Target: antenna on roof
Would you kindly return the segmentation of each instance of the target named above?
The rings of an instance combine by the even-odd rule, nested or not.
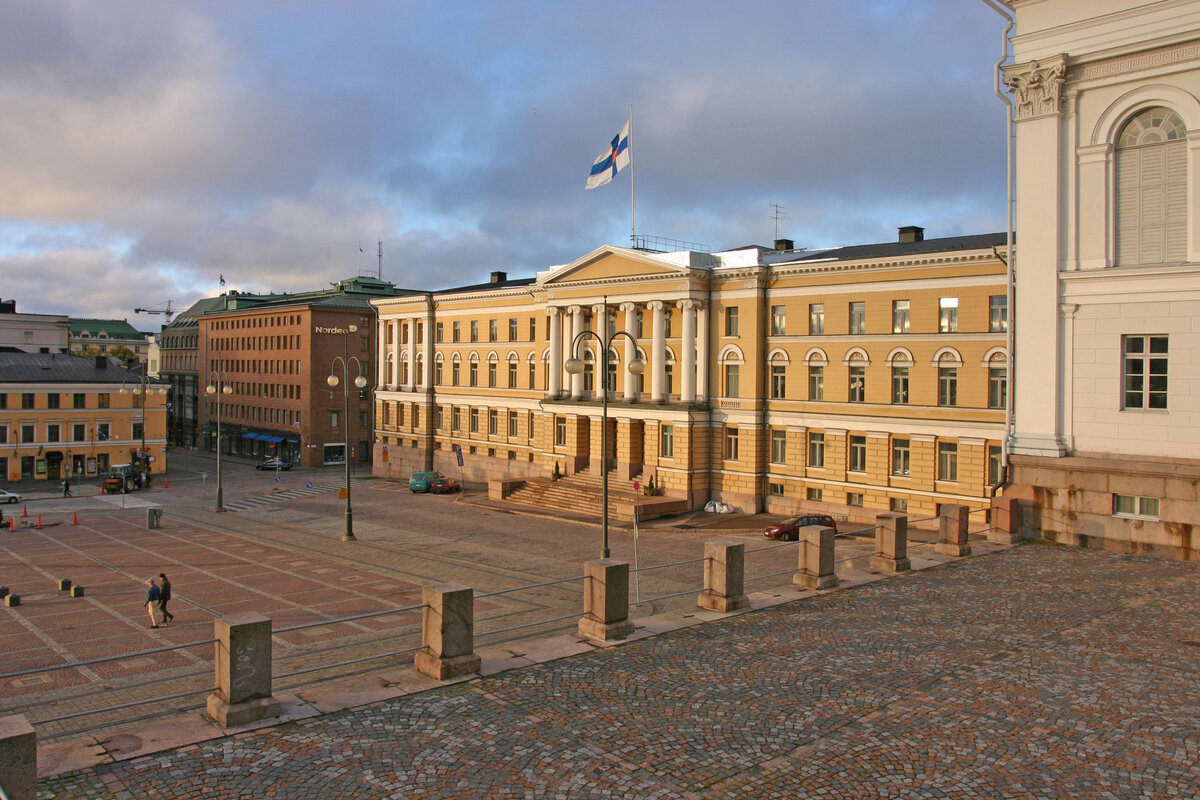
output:
[[[378,239],[378,279],[382,281],[383,277],[383,255],[382,240]]]
[[[784,206],[776,203],[771,203],[770,205],[774,210],[772,215],[767,217],[768,220],[773,219],[775,224],[775,239],[779,238],[778,224],[780,219],[787,218],[787,215],[783,213]]]

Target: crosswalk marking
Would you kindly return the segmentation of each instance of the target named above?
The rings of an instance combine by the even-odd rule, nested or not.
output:
[[[241,498],[224,502],[223,506],[228,511],[240,511],[266,508],[285,500],[303,497],[310,497],[345,488],[345,482],[336,482],[314,485],[310,488],[305,487],[274,492],[253,497]],[[352,481],[352,489],[357,485]]]

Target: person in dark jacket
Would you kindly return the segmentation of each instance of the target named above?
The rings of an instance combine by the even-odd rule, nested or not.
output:
[[[164,623],[173,621],[174,615],[168,611],[167,604],[171,597],[171,583],[165,574],[159,573],[160,583],[160,597],[159,606],[164,618]]]
[[[145,581],[148,587],[145,604],[151,621],[151,628],[157,628],[159,624],[156,613],[160,603],[161,595],[160,588],[156,583],[154,577]]]

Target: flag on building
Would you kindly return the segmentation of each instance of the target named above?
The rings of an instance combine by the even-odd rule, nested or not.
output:
[[[606,184],[612,180],[620,170],[624,169],[630,163],[629,142],[630,121],[628,119],[620,132],[612,141],[610,146],[598,156],[593,165],[586,184],[587,189],[595,188]]]
[[[223,287],[227,284],[223,276],[223,274],[221,274],[219,280],[220,286]]]

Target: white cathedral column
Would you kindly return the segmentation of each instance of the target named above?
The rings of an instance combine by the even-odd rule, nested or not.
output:
[[[387,337],[388,331],[388,321],[380,319],[377,324],[377,379],[376,384],[377,388],[382,390],[387,388],[387,361],[389,346]]]
[[[407,388],[411,391],[415,391],[417,386],[416,373],[416,342],[415,319],[411,318],[405,321],[408,333],[407,370]]]
[[[392,374],[390,384],[391,390],[398,390],[400,387],[400,357],[402,349],[401,340],[401,321],[398,317],[389,321],[392,331],[392,344],[391,348],[392,362]]]
[[[594,362],[594,382],[593,397],[602,397],[601,392],[607,393],[607,375],[603,369],[605,356],[600,352],[608,338],[608,329],[607,306],[603,304],[592,305],[593,320],[596,332],[600,337],[600,341],[596,343],[596,358]]]
[[[710,358],[709,347],[710,331],[709,333],[708,307],[702,303],[697,302],[697,329],[699,337],[696,376],[697,387],[696,388],[697,400],[705,402],[708,398],[708,375]]]
[[[628,370],[629,366],[637,357],[636,343],[633,338],[636,324],[636,305],[630,302],[620,304],[619,309],[625,312],[624,331],[631,335],[622,337],[625,343],[624,350],[624,369],[622,373],[624,377],[624,385],[623,400],[631,402],[637,399],[637,382],[639,378]]]
[[[695,346],[696,326],[696,301],[686,299],[677,302],[682,314],[682,328],[680,368],[681,386],[681,402],[686,403],[695,402],[696,392],[696,350]]]
[[[547,390],[549,395],[556,398],[561,394],[562,386],[563,363],[562,350],[562,315],[559,308],[552,307],[547,309],[549,320],[550,335],[548,373],[548,385]]]
[[[651,400],[657,402],[663,402],[665,393],[666,373],[665,320],[664,302],[656,300],[649,303],[648,307],[653,311],[652,336],[652,350],[650,358],[652,369]]]
[[[583,358],[586,348],[582,347],[577,348],[576,340],[583,329],[583,310],[581,306],[573,305],[567,309],[571,315],[570,336],[568,348],[568,358]],[[577,400],[582,398],[583,384],[583,373],[570,375],[570,397]]]

